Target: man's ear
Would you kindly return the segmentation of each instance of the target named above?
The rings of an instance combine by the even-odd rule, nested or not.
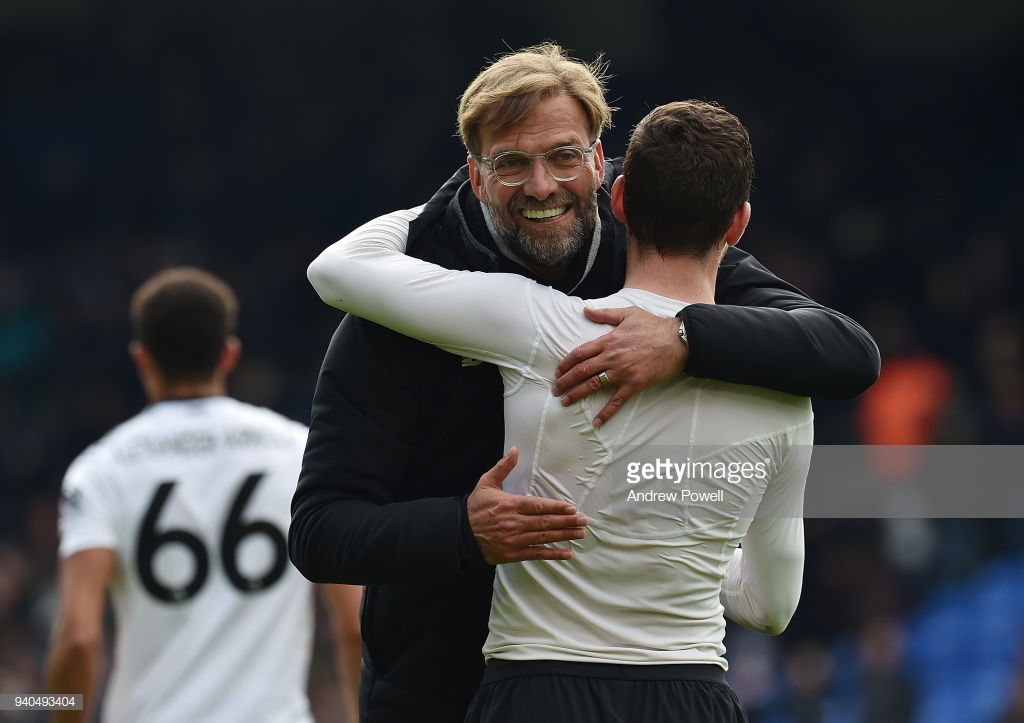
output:
[[[137,371],[141,376],[150,373],[155,367],[155,362],[149,350],[138,340],[132,340],[129,344],[128,351]]]
[[[476,197],[481,203],[486,205],[487,201],[482,185],[482,176],[480,167],[473,155],[468,155],[467,160],[469,171],[469,178],[473,192]]]
[[[163,374],[151,352],[138,340],[132,340],[129,344],[128,351],[136,369],[138,377],[148,401],[153,404],[161,398],[164,381]]]
[[[611,200],[611,208],[616,219],[623,223],[627,223],[624,207],[623,199],[624,195],[624,176],[620,175],[615,180],[612,185],[610,192]]]
[[[220,359],[218,365],[218,371],[226,376],[232,372],[236,367],[241,356],[242,346],[240,339],[234,335],[227,337],[222,349]]]
[[[605,160],[602,143],[598,140],[593,154],[595,163],[595,190],[599,188],[603,184],[605,165]]]
[[[733,246],[739,241],[745,230],[749,222],[751,214],[751,207],[749,202],[745,202],[737,211],[725,235],[725,241],[728,246]]]

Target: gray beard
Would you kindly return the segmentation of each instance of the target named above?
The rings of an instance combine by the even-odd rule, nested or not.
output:
[[[593,236],[596,228],[596,191],[593,199],[582,206],[568,233],[560,238],[538,238],[512,223],[508,223],[488,197],[487,208],[494,229],[502,242],[520,259],[540,268],[559,268],[567,265]]]
[[[538,240],[519,227],[505,228],[501,219],[495,218],[496,227],[507,245],[519,256],[537,266],[548,268],[560,267],[568,264],[582,247],[584,239],[592,236],[592,232],[587,234],[580,219],[575,220],[568,235],[554,243]]]

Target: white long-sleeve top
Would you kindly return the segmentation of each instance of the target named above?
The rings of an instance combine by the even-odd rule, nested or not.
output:
[[[636,394],[600,429],[591,422],[611,394],[604,390],[566,408],[550,392],[557,364],[569,351],[609,330],[585,318],[583,306],[610,308],[636,306],[670,318],[686,303],[630,287],[606,298],[584,301],[513,274],[453,271],[404,255],[409,223],[423,207],[375,218],[325,250],[309,267],[308,278],[325,303],[457,354],[498,365],[504,381],[506,447],[519,447],[519,463],[503,484],[507,491],[571,501],[589,520],[586,538],[569,543],[575,554],[569,561],[535,561],[498,565],[485,656],[514,660],[556,660],[635,664],[716,663],[725,668],[724,614],[749,628],[776,635],[786,627],[799,601],[804,557],[802,503],[813,438],[810,400],[765,389],[681,376]]]

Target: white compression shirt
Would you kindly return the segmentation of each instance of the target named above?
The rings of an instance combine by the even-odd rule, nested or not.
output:
[[[312,723],[306,688],[312,651],[314,588],[288,561],[286,545],[291,500],[298,477],[307,427],[270,411],[226,396],[156,403],[111,431],[74,460],[64,477],[60,522],[60,553],[64,558],[91,547],[115,550],[118,563],[110,589],[116,625],[113,667],[103,700],[103,722],[179,723],[185,721]]]
[[[601,429],[591,423],[611,394],[605,390],[566,408],[550,392],[555,366],[571,349],[609,330],[586,319],[582,308],[639,306],[661,316],[672,317],[686,303],[630,287],[603,299],[583,301],[516,275],[449,270],[403,255],[409,224],[420,208],[376,218],[324,251],[309,267],[309,278],[324,302],[462,356],[497,364],[504,380],[506,445],[520,448],[520,461],[503,485],[507,491],[572,501],[590,520],[585,539],[568,543],[575,551],[571,561],[536,561],[498,565],[485,656],[514,660],[556,660],[636,664],[715,663],[726,668],[723,614],[755,630],[777,634],[786,626],[799,600],[803,561],[802,497],[814,437],[810,400],[768,390],[682,376],[634,395]],[[659,486],[630,483],[630,462],[636,463],[636,477],[660,461],[744,471],[733,478],[693,479],[693,470]],[[638,492],[678,492],[676,501],[642,498]],[[699,501],[681,496],[685,488],[706,495]]]

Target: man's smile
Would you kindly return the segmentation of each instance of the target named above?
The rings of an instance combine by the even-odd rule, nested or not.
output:
[[[541,221],[550,220],[561,216],[568,212],[570,206],[566,205],[547,209],[521,209],[520,214],[526,219],[534,221]]]

